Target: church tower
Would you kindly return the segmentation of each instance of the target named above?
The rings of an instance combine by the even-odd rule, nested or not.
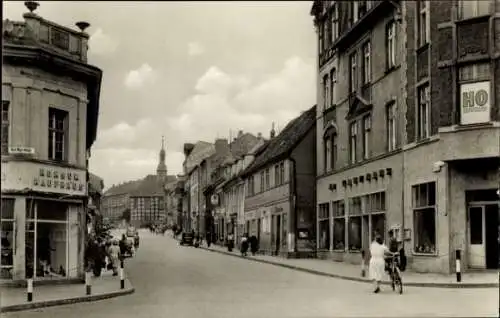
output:
[[[157,169],[157,176],[160,177],[165,178],[167,175],[167,167],[165,163],[165,159],[166,153],[165,154],[164,136],[162,136],[162,144],[161,149],[159,155],[159,163]]]

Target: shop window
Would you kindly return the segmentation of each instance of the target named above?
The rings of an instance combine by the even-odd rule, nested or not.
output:
[[[370,218],[370,222],[368,224],[369,228],[368,232],[370,233],[369,241],[373,240],[375,234],[379,234],[383,237],[385,237],[386,227],[386,215],[385,217],[386,209],[386,205],[385,192],[380,192],[376,193],[373,193],[365,196],[365,205],[364,214],[368,214]]]
[[[319,245],[318,248],[321,250],[330,250],[330,214],[329,203],[324,203],[320,204],[319,203],[318,220]]]
[[[15,247],[15,234],[14,236],[15,231],[14,204],[16,199],[1,199],[0,222],[1,251],[0,274],[0,279],[11,279],[13,276],[13,259]]]
[[[68,220],[67,215],[68,205],[63,203],[50,201],[39,201],[27,200],[27,214],[25,239],[26,265],[26,273],[27,277],[34,277],[38,279],[53,279],[67,276],[68,270],[75,272],[77,264],[71,264],[72,268],[68,268],[68,243],[67,236]]]
[[[333,250],[344,251],[345,249],[345,229],[346,225],[345,218],[345,208],[343,200],[333,201],[332,205],[333,227]]]
[[[362,202],[361,197],[355,197],[349,199],[349,215],[348,228],[349,226],[348,240],[349,250],[356,251],[361,250],[362,246]]]
[[[420,184],[412,187],[412,204],[414,224],[414,251],[418,253],[434,254],[436,251],[436,206],[435,208],[436,200],[436,185],[435,181],[430,183]]]

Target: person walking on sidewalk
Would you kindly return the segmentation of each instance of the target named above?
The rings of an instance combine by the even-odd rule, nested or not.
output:
[[[248,234],[244,234],[241,240],[241,252],[242,256],[247,256],[247,253],[249,245],[248,238]]]
[[[390,253],[388,248],[383,242],[381,235],[377,233],[374,240],[371,244],[370,249],[371,258],[369,264],[369,271],[370,277],[374,282],[374,293],[380,293],[380,283],[385,273],[385,255]]]
[[[113,276],[117,276],[117,270],[121,256],[121,253],[118,241],[115,240],[111,246],[109,248],[109,252],[108,250],[110,260],[112,265],[113,275]]]

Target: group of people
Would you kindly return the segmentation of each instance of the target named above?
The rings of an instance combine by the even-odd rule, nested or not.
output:
[[[387,246],[385,243],[380,233],[375,233],[373,241],[370,246],[370,254],[371,256],[369,266],[369,274],[374,283],[374,293],[380,293],[380,284],[384,275],[387,271],[391,276],[391,267],[393,260],[399,263],[395,264],[404,271],[406,264],[406,258],[404,254],[404,249],[400,248],[400,244],[394,234],[393,229],[388,232],[389,237]],[[395,260],[394,256],[399,256],[399,262],[397,257]]]
[[[255,235],[249,236],[247,233],[242,236],[240,248],[241,253],[243,256],[247,256],[248,250],[250,247],[250,251],[254,256],[257,252],[259,247],[258,246],[258,240],[256,236]]]
[[[120,263],[127,255],[132,255],[132,248],[128,242],[125,233],[120,240],[116,239],[106,240],[100,237],[94,238],[90,238],[87,244],[85,252],[85,267],[87,271],[93,271],[95,277],[99,277],[103,269],[112,270],[113,272],[113,276],[117,276]],[[138,248],[138,240],[135,244],[135,248]]]

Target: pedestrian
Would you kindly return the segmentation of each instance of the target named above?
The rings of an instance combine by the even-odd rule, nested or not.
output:
[[[254,235],[253,234],[250,238],[250,249],[253,256],[257,253],[258,249],[258,240],[256,236]]]
[[[371,244],[370,249],[371,258],[369,264],[369,271],[370,277],[374,283],[374,293],[380,293],[380,283],[385,273],[385,255],[390,253],[388,248],[384,243],[383,245],[383,240],[380,234],[376,234],[374,240]]]
[[[241,240],[241,252],[242,256],[247,256],[248,246],[249,245],[248,238],[248,234],[244,234]]]
[[[209,232],[207,232],[206,237],[207,246],[209,247],[211,246],[212,238],[212,234]]]
[[[117,270],[119,262],[121,258],[121,253],[118,241],[114,240],[112,245],[109,248],[108,252],[111,263],[112,264],[113,276],[117,276]]]

